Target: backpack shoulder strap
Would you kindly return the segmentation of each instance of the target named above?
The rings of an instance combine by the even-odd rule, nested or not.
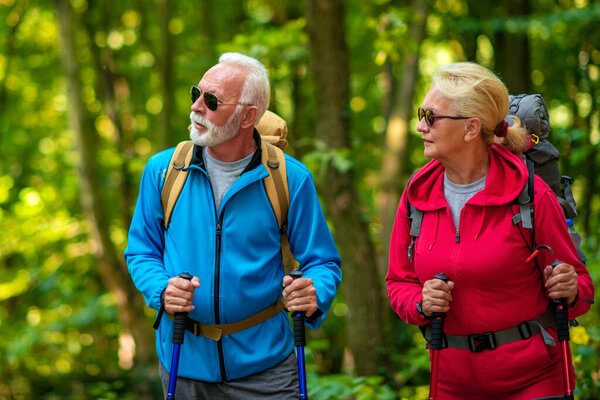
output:
[[[517,200],[519,208],[519,213],[514,215],[512,219],[513,224],[519,226],[522,234],[528,246],[533,251],[536,246],[535,237],[534,214],[535,208],[533,203],[534,199],[534,165],[532,160],[523,155],[523,158],[526,164],[528,173],[528,179]],[[530,235],[525,234],[524,230],[530,230]],[[531,237],[531,246],[527,236]]]
[[[281,149],[261,139],[261,151],[262,149],[261,161],[269,173],[263,180],[268,197],[276,217],[281,234],[281,243],[282,261],[286,275],[299,264],[294,258],[291,251],[287,234],[287,216],[290,202],[286,168],[285,155]]]
[[[164,216],[164,228],[167,229],[169,225],[172,212],[175,205],[187,178],[189,171],[185,169],[189,166],[193,153],[193,142],[189,141],[183,141],[178,144],[170,160],[161,194],[161,200]]]
[[[411,242],[408,248],[408,259],[411,263],[414,258],[414,248],[416,239],[420,234],[424,211],[417,209],[409,200],[407,195],[406,200],[408,212],[406,216],[410,221],[410,230]],[[407,189],[409,185],[414,175],[414,173],[408,180],[406,185]]]

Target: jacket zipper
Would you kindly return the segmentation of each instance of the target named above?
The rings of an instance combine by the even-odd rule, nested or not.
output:
[[[216,252],[215,275],[214,287],[215,287],[214,303],[215,315],[215,323],[220,325],[220,311],[219,307],[220,289],[220,261],[222,225],[222,215],[217,225],[216,236]],[[227,379],[224,362],[223,342],[221,338],[217,343],[218,348],[219,362],[222,381],[227,381]]]
[[[220,324],[220,309],[219,305],[220,291],[220,260],[222,228],[222,222],[223,218],[221,213],[220,217],[217,209],[215,212],[217,222],[216,231],[215,258],[215,267],[214,290],[214,302],[215,324]],[[222,338],[217,343],[220,372],[222,381],[227,381],[227,378],[224,361],[224,354]],[[211,182],[206,169],[202,169],[207,178],[213,200],[213,204],[215,203],[214,194]]]

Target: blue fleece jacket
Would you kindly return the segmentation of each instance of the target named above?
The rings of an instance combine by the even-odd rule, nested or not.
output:
[[[161,192],[169,161],[175,149],[165,150],[151,157],[143,171],[138,198],[129,233],[125,257],[133,282],[143,295],[148,306],[157,310],[161,307],[160,296],[171,278],[184,271],[199,277],[200,287],[195,290],[194,309],[188,317],[207,324],[224,324],[239,321],[261,311],[281,298],[284,272],[281,260],[280,231],[262,181],[269,173],[260,162],[260,143],[255,157],[226,194],[219,210],[215,212],[212,190],[201,156],[201,148],[195,147],[189,175],[173,211],[169,227],[164,230]],[[293,335],[287,314],[283,311],[274,317],[249,329],[223,337],[219,342],[186,331],[178,371],[178,376],[210,382],[237,379],[268,369],[283,361],[293,351]],[[341,279],[341,260],[322,212],[310,171],[298,161],[286,154],[286,164],[290,197],[287,231],[291,249],[306,278],[312,279],[316,292],[320,317],[307,320],[307,326],[317,329],[331,306]],[[164,315],[157,331],[156,344],[159,359],[169,371],[171,362],[173,321]]]

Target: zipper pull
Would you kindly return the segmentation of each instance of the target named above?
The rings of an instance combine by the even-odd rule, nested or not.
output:
[[[216,231],[217,236],[220,236],[221,234],[222,229],[221,228],[221,224],[217,224]]]
[[[457,228],[456,235],[456,243],[459,243],[460,241],[460,234],[458,229]]]

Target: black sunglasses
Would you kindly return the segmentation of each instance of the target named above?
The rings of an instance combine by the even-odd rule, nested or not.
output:
[[[190,92],[192,104],[196,102],[201,95],[203,95],[203,99],[207,107],[212,111],[217,111],[218,104],[229,105],[238,105],[236,104],[245,105],[250,105],[250,104],[238,102],[239,103],[225,103],[219,100],[215,94],[210,92],[204,91],[196,86],[191,86]]]
[[[425,109],[419,106],[417,113],[420,122],[425,117],[426,124],[430,127],[432,127],[436,119],[445,119],[443,118],[452,119],[467,119],[471,117],[458,116],[435,115],[432,109]]]

